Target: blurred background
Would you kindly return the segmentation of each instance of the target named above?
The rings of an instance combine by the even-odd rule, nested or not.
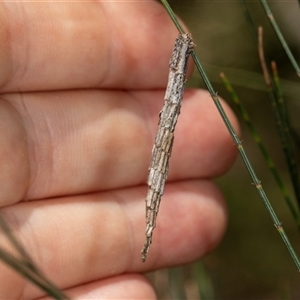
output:
[[[203,294],[202,299],[300,299],[300,276],[294,264],[253,185],[243,162],[238,158],[230,172],[216,180],[226,196],[229,210],[229,224],[227,232],[220,246],[203,260],[197,263],[168,270],[164,270],[149,274],[157,290],[160,299],[200,299],[199,287]],[[186,1],[170,0],[169,3],[179,17],[187,24],[197,46],[196,51],[217,93],[229,103],[241,120],[243,145],[266,192],[296,252],[300,257],[300,234],[289,210],[263,158],[219,78],[219,72],[225,72],[250,114],[251,118],[273,159],[293,198],[289,175],[285,163],[270,103],[261,72],[254,29],[247,20],[243,4],[240,0],[230,1]],[[283,80],[284,98],[287,103],[292,125],[300,135],[300,89],[299,80],[273,30],[259,1],[246,1],[248,12],[250,12],[256,27],[263,26],[264,32],[264,47],[267,58],[276,61],[280,76]],[[300,63],[300,7],[298,1],[268,1],[275,18],[298,63]],[[187,86],[205,88],[197,70]]]

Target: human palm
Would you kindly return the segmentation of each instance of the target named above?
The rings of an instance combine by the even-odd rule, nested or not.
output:
[[[167,78],[168,62],[177,33],[160,4],[154,1],[133,2],[15,2],[0,2],[1,41],[0,58],[1,69],[0,78],[1,93],[0,108],[1,145],[0,150],[0,202],[2,214],[35,262],[55,284],[73,298],[148,299],[156,298],[153,289],[141,273],[160,268],[173,266],[198,259],[217,245],[223,235],[226,224],[226,212],[222,196],[210,179],[223,173],[231,166],[236,154],[234,146],[207,92],[199,90],[186,90],[182,110],[176,130],[168,180],[163,198],[151,248],[146,263],[141,263],[140,252],[144,242],[146,181],[152,146],[157,127],[158,113],[162,106]],[[2,299],[39,298],[45,294],[1,262],[0,267],[0,295]],[[235,117],[227,110],[233,123],[237,127]]]

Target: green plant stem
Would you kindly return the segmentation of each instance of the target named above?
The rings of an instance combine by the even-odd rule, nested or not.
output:
[[[258,27],[258,48],[259,58],[266,86],[273,110],[278,130],[281,143],[285,158],[288,168],[297,202],[300,208],[300,190],[298,169],[296,163],[296,159],[291,138],[290,131],[289,132],[288,127],[287,113],[283,104],[283,99],[281,93],[278,74],[277,69],[273,77],[275,76],[276,83],[273,85],[265,60],[264,50],[263,43],[263,31],[262,27]],[[273,67],[275,65],[273,62]]]
[[[198,289],[199,297],[200,295],[199,299],[204,300],[208,300],[215,299],[213,283],[209,273],[206,268],[205,265],[204,261],[197,261],[195,264],[194,262],[192,266],[193,278],[195,279]]]
[[[252,72],[247,70],[238,69],[227,67],[222,67],[223,72],[227,74],[231,79],[231,83],[235,86],[239,86],[253,90],[260,91],[265,91],[265,84],[263,76],[261,73]],[[297,100],[299,96],[300,92],[300,86],[298,82],[294,82],[287,80],[281,78],[280,81],[281,85],[281,89],[284,96]],[[218,66],[202,63],[207,75],[209,75],[210,81],[216,83],[221,83],[219,76],[220,69]],[[198,72],[194,72],[192,79],[198,80],[202,80],[202,79]]]
[[[277,65],[275,61],[272,61],[271,64],[272,73],[273,77],[274,87],[276,98],[279,105],[280,112],[282,116],[286,123],[287,127],[287,128],[284,129],[290,132],[290,125],[289,118],[287,110],[284,99],[282,95],[282,91],[280,81],[278,72]]]
[[[168,270],[169,279],[169,283],[170,291],[172,299],[184,300],[188,299],[187,298],[184,288],[184,284],[183,271],[182,267],[176,267]]]
[[[277,124],[281,125],[279,127],[281,140],[283,149],[291,178],[296,199],[298,204],[298,208],[300,208],[300,193],[299,174],[297,165],[296,161],[296,157],[293,146],[291,129],[288,115],[284,100],[282,96],[279,77],[278,74],[277,67],[275,62],[271,62],[271,66],[272,70],[274,86],[273,89],[273,93],[270,97],[272,102],[272,105],[276,111],[275,115]]]
[[[284,183],[276,169],[275,164],[264,145],[256,129],[253,124],[249,115],[246,109],[240,100],[227,77],[226,77],[224,73],[220,73],[220,77],[223,82],[233,101],[238,108],[241,114],[243,119],[248,127],[254,140],[257,144],[270,170],[273,175],[276,182],[279,187],[288,206],[299,228],[300,228],[300,217],[298,212],[292,200]]]
[[[285,40],[278,26],[270,9],[266,1],[267,0],[260,0],[261,3],[273,28],[279,40],[287,55],[297,74],[300,78],[300,69],[297,62],[296,61]]]
[[[37,269],[32,261],[30,257],[25,250],[12,233],[8,226],[5,222],[0,213],[0,227],[4,233],[5,235],[12,245],[17,251],[29,268],[36,271]]]
[[[258,32],[258,52],[263,74],[265,79],[265,82],[273,110],[279,134],[283,151],[293,186],[294,191],[299,208],[300,206],[300,190],[298,169],[296,163],[296,159],[294,151],[290,132],[289,127],[288,116],[283,100],[279,80],[279,78],[275,62],[271,64],[273,71],[273,75],[274,85],[271,79],[269,73],[265,60],[264,50],[263,43],[263,31],[262,27],[259,27]]]
[[[177,18],[169,4],[167,0],[161,0],[161,2],[165,8],[177,29],[180,33],[185,33],[181,25],[177,19]]]
[[[17,252],[20,258],[18,258],[9,253],[5,250],[0,247],[0,259],[14,269],[20,274],[36,285],[50,295],[56,299],[60,300],[69,298],[49,281],[34,264],[32,260],[28,254],[16,238],[0,214],[0,227],[11,244]]]
[[[300,262],[286,234],[281,225],[281,223],[277,217],[264,191],[260,181],[256,175],[248,158],[240,140],[235,132],[218,98],[217,94],[214,90],[202,67],[198,58],[194,50],[192,54],[196,67],[201,75],[206,86],[209,91],[214,102],[228,130],[234,141],[248,171],[255,187],[256,187],[257,191],[266,207],[276,228],[285,244],[299,272],[300,270]],[[180,33],[184,33],[184,32],[173,11],[166,0],[161,0],[161,1]]]
[[[245,0],[241,0],[241,4],[243,9],[244,15],[247,22],[252,30],[252,34],[255,41],[257,40],[257,36],[256,27],[254,23],[253,19],[247,5],[247,1]]]
[[[0,248],[0,259],[1,259],[12,268],[18,272],[20,274],[29,280],[41,289],[43,290],[49,295],[58,300],[64,300],[71,299],[64,294],[64,293],[59,290],[52,284],[39,273],[36,272],[30,268],[29,268],[27,264],[24,264],[24,262],[19,260],[10,254],[6,251],[4,249]]]

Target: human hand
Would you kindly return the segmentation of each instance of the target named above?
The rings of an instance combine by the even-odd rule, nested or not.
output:
[[[141,263],[140,252],[144,243],[146,180],[152,146],[157,129],[158,113],[162,106],[167,78],[169,59],[177,32],[161,5],[154,1],[134,2],[63,2],[4,2],[0,4],[1,39],[0,60],[1,69],[0,78],[1,93],[0,110],[1,145],[0,150],[0,202],[2,214],[33,259],[46,275],[72,298],[149,299],[156,298],[153,289],[141,273],[155,269],[177,265],[198,259],[215,247],[223,235],[226,224],[226,211],[221,193],[209,179],[223,173],[231,166],[236,154],[234,145],[208,93],[200,90],[186,90],[182,110],[176,130],[168,180],[162,201],[153,240],[146,263]],[[0,267],[0,298],[31,299],[42,297],[44,293],[1,262]],[[237,127],[236,121],[230,110],[226,109],[233,123]],[[1,234],[1,244],[6,242]]]

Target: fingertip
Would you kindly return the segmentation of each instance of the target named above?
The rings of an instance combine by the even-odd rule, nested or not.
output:
[[[70,296],[73,300],[90,299],[153,299],[157,299],[155,292],[151,284],[146,277],[138,274],[126,274],[124,275],[116,276],[102,280],[96,281],[89,283],[67,290],[66,289],[66,294]],[[41,300],[51,299],[49,298],[43,298]]]
[[[179,194],[174,213],[177,214],[178,226],[183,227],[179,229],[179,235],[174,235],[176,239],[170,240],[171,244],[176,245],[177,251],[181,253],[177,258],[182,263],[191,262],[204,256],[216,247],[220,242],[225,232],[227,224],[227,212],[225,202],[222,194],[217,186],[211,181],[192,181],[182,183],[182,195]],[[174,218],[169,218],[169,224],[165,222],[163,226],[169,226],[174,229]]]

